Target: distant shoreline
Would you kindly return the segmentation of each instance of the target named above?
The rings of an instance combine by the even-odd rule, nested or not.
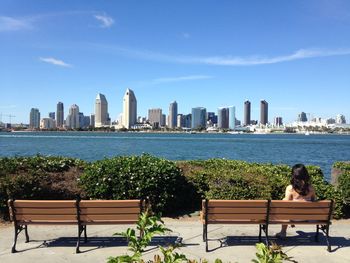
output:
[[[350,135],[350,132],[310,132],[308,135],[303,132],[297,132],[293,133],[283,132],[268,132],[264,133],[260,132],[239,132],[235,133],[227,132],[217,132],[209,131],[211,132],[204,131],[206,132],[198,131],[193,132],[179,131],[157,131],[153,130],[147,131],[123,131],[93,130],[95,131],[83,130],[80,131],[76,130],[23,130],[15,131],[17,130],[6,131],[2,130],[0,132],[7,133],[56,133],[54,132],[63,133],[103,133],[101,134],[108,133],[135,133],[158,134],[215,134],[238,135],[291,135],[295,134],[296,135],[312,136],[313,135]]]

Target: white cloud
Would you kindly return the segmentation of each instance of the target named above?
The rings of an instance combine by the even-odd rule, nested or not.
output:
[[[32,27],[30,20],[21,18],[16,18],[5,16],[0,16],[0,32],[3,31],[16,31],[24,29],[31,29]]]
[[[73,66],[69,64],[64,62],[64,61],[50,57],[45,58],[41,57],[40,56],[39,60],[44,62],[58,66],[67,67],[71,67]]]
[[[116,45],[107,45],[95,43],[89,43],[92,47],[105,50],[124,56],[140,59],[165,62],[185,64],[201,64],[206,65],[229,66],[249,66],[280,63],[311,58],[334,56],[341,56],[350,55],[350,48],[330,49],[300,49],[291,54],[276,56],[252,55],[254,56],[195,56],[173,55],[145,50],[141,50],[118,46]]]
[[[94,15],[95,18],[101,22],[101,27],[106,28],[111,27],[114,23],[114,22],[113,18],[106,15]]]
[[[196,80],[209,79],[213,78],[212,76],[204,75],[190,75],[188,76],[170,77],[160,78],[154,79],[153,78],[152,83],[156,84],[161,83],[176,82],[183,81]]]
[[[239,57],[207,57],[185,58],[182,62],[188,63],[205,64],[212,65],[235,66],[246,66],[255,65],[272,64],[291,61],[304,59],[311,58],[333,56],[346,55],[350,55],[350,49],[337,49],[333,50],[325,49],[301,49],[289,55],[271,57],[263,56]]]

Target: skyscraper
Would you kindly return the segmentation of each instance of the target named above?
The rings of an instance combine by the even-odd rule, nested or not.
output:
[[[62,102],[58,102],[57,105],[56,115],[56,119],[57,127],[63,127],[64,117],[64,106]]]
[[[218,108],[218,128],[223,129],[227,129],[229,126],[229,109],[225,107],[222,107]]]
[[[217,124],[218,122],[218,116],[214,114],[216,113],[212,112],[207,112],[207,121],[208,121],[212,124]]]
[[[162,120],[162,109],[158,108],[154,109],[149,109],[148,112],[148,119],[151,125],[156,128],[162,126],[161,124]]]
[[[108,103],[104,94],[98,93],[95,102],[95,127],[101,127],[107,125],[108,125]]]
[[[55,119],[55,112],[49,112],[49,118],[53,119],[54,121]]]
[[[346,124],[346,120],[344,115],[340,114],[339,113],[336,117],[336,123],[339,124]]]
[[[234,130],[236,126],[236,119],[235,108],[234,106],[230,106],[228,107],[229,113],[229,129]]]
[[[283,122],[282,117],[275,117],[274,120],[274,125],[277,126],[282,126],[283,124]]]
[[[192,119],[191,128],[194,129],[202,128],[206,128],[206,108],[202,107],[195,107],[197,108],[192,108]]]
[[[90,116],[90,125],[91,127],[95,127],[95,116],[96,115],[92,114]]]
[[[79,116],[79,109],[78,105],[74,104],[70,107],[69,112],[69,113],[67,117],[66,124],[68,128],[74,129],[78,129],[80,127]]]
[[[123,125],[125,128],[130,129],[132,125],[136,124],[137,120],[137,101],[133,91],[131,89],[127,89],[124,96],[123,101],[123,115],[122,119]]]
[[[261,100],[260,105],[260,124],[264,125],[268,124],[268,104],[265,100]]]
[[[29,127],[32,129],[39,129],[40,127],[40,114],[39,109],[35,108],[32,108],[30,112],[30,122]]]
[[[169,111],[169,125],[168,123],[169,128],[174,129],[176,127],[177,121],[177,111],[178,113],[177,106],[177,102],[175,101],[171,103],[170,102]]]
[[[307,122],[308,121],[307,116],[305,112],[301,112],[298,116],[298,121],[301,122]]]
[[[250,100],[249,102],[248,100],[244,102],[244,126],[246,126],[250,125],[251,121],[251,105]]]

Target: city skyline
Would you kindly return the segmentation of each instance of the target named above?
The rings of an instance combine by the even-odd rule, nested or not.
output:
[[[178,127],[178,115],[185,116],[189,114],[192,115],[193,109],[200,108],[205,109],[207,113],[213,114],[217,119],[217,124],[218,128],[230,128],[231,130],[235,129],[235,126],[249,126],[249,124],[260,124],[264,125],[271,124],[276,124],[276,118],[278,124],[290,124],[294,122],[305,122],[310,121],[313,119],[324,120],[328,120],[332,119],[337,120],[336,123],[340,123],[337,118],[343,117],[346,124],[346,118],[343,114],[339,113],[335,116],[330,116],[329,118],[317,117],[303,111],[299,112],[293,121],[288,123],[284,121],[283,116],[269,116],[268,103],[266,100],[260,100],[260,118],[256,119],[250,119],[251,103],[249,100],[243,102],[243,115],[237,118],[236,111],[236,106],[220,106],[216,108],[216,111],[210,111],[204,106],[196,107],[192,107],[190,113],[182,112],[177,111],[178,102],[174,101],[169,103],[169,114],[161,114],[165,112],[160,108],[149,108],[147,115],[140,115],[137,111],[137,100],[134,92],[130,89],[126,89],[122,102],[123,106],[123,112],[119,113],[118,118],[114,119],[109,119],[108,107],[108,103],[105,95],[98,93],[95,102],[94,112],[87,116],[84,112],[78,111],[78,113],[90,118],[93,116],[94,120],[90,120],[94,127],[98,127],[109,126],[113,123],[119,122],[119,125],[130,128],[132,126],[137,123],[139,118],[146,120],[152,125],[157,124],[153,127],[167,126],[172,129]],[[58,123],[58,119],[50,116],[51,114],[61,116],[65,121],[68,128],[67,121],[69,122],[69,112],[67,115],[67,120],[64,116],[64,103],[58,101],[57,106],[57,113],[53,112],[49,112],[48,115],[41,115],[42,119],[52,118]],[[28,125],[31,127],[32,119],[32,111],[36,110],[41,114],[40,107],[32,108],[31,109]],[[172,114],[172,110],[175,106],[176,117],[172,126],[169,122]],[[124,122],[125,116],[129,116],[128,110],[133,113],[132,121]],[[96,119],[101,119],[104,115],[105,122],[95,121],[96,116],[101,116]],[[162,122],[162,117],[168,120],[166,125],[164,120]],[[211,121],[211,117],[208,114],[207,121]],[[64,125],[57,125],[57,128],[62,127]],[[73,104],[71,106],[75,107],[79,105]],[[237,125],[236,122],[237,121],[242,124]],[[130,101],[132,102],[129,106]]]
[[[89,115],[93,112],[95,93],[103,93],[108,99],[110,120],[118,119],[118,114],[123,112],[122,99],[126,88],[132,89],[138,96],[138,115],[147,116],[149,108],[161,108],[168,116],[169,102],[177,100],[179,113],[190,113],[193,107],[204,106],[210,112],[217,112],[217,108],[226,105],[236,105],[236,117],[243,121],[244,109],[241,102],[248,99],[251,103],[251,120],[260,120],[260,100],[265,99],[269,104],[269,122],[273,122],[273,117],[282,116],[284,123],[293,122],[301,110],[316,117],[329,118],[341,113],[350,120],[350,109],[347,102],[350,77],[347,71],[350,65],[350,37],[348,33],[350,3],[342,0],[293,1],[286,4],[279,1],[258,1],[240,2],[222,1],[219,5],[213,1],[178,1],[174,3],[164,3],[160,1],[151,1],[146,3],[128,2],[102,2],[64,1],[48,4],[41,0],[32,2],[13,0],[0,2],[0,66],[2,74],[0,85],[2,122],[9,122],[7,115],[13,115],[11,123],[28,123],[28,110],[38,107],[43,117],[47,117],[49,112],[54,112],[57,101],[64,101],[66,114],[70,105],[77,104],[81,111]]]

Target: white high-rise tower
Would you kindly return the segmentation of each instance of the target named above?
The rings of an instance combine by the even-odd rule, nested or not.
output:
[[[122,123],[125,128],[130,129],[137,121],[137,101],[134,93],[131,89],[127,89],[123,98],[123,110]]]
[[[106,99],[105,95],[98,93],[96,98],[95,105],[95,127],[101,127],[107,125],[108,125],[108,103]]]

